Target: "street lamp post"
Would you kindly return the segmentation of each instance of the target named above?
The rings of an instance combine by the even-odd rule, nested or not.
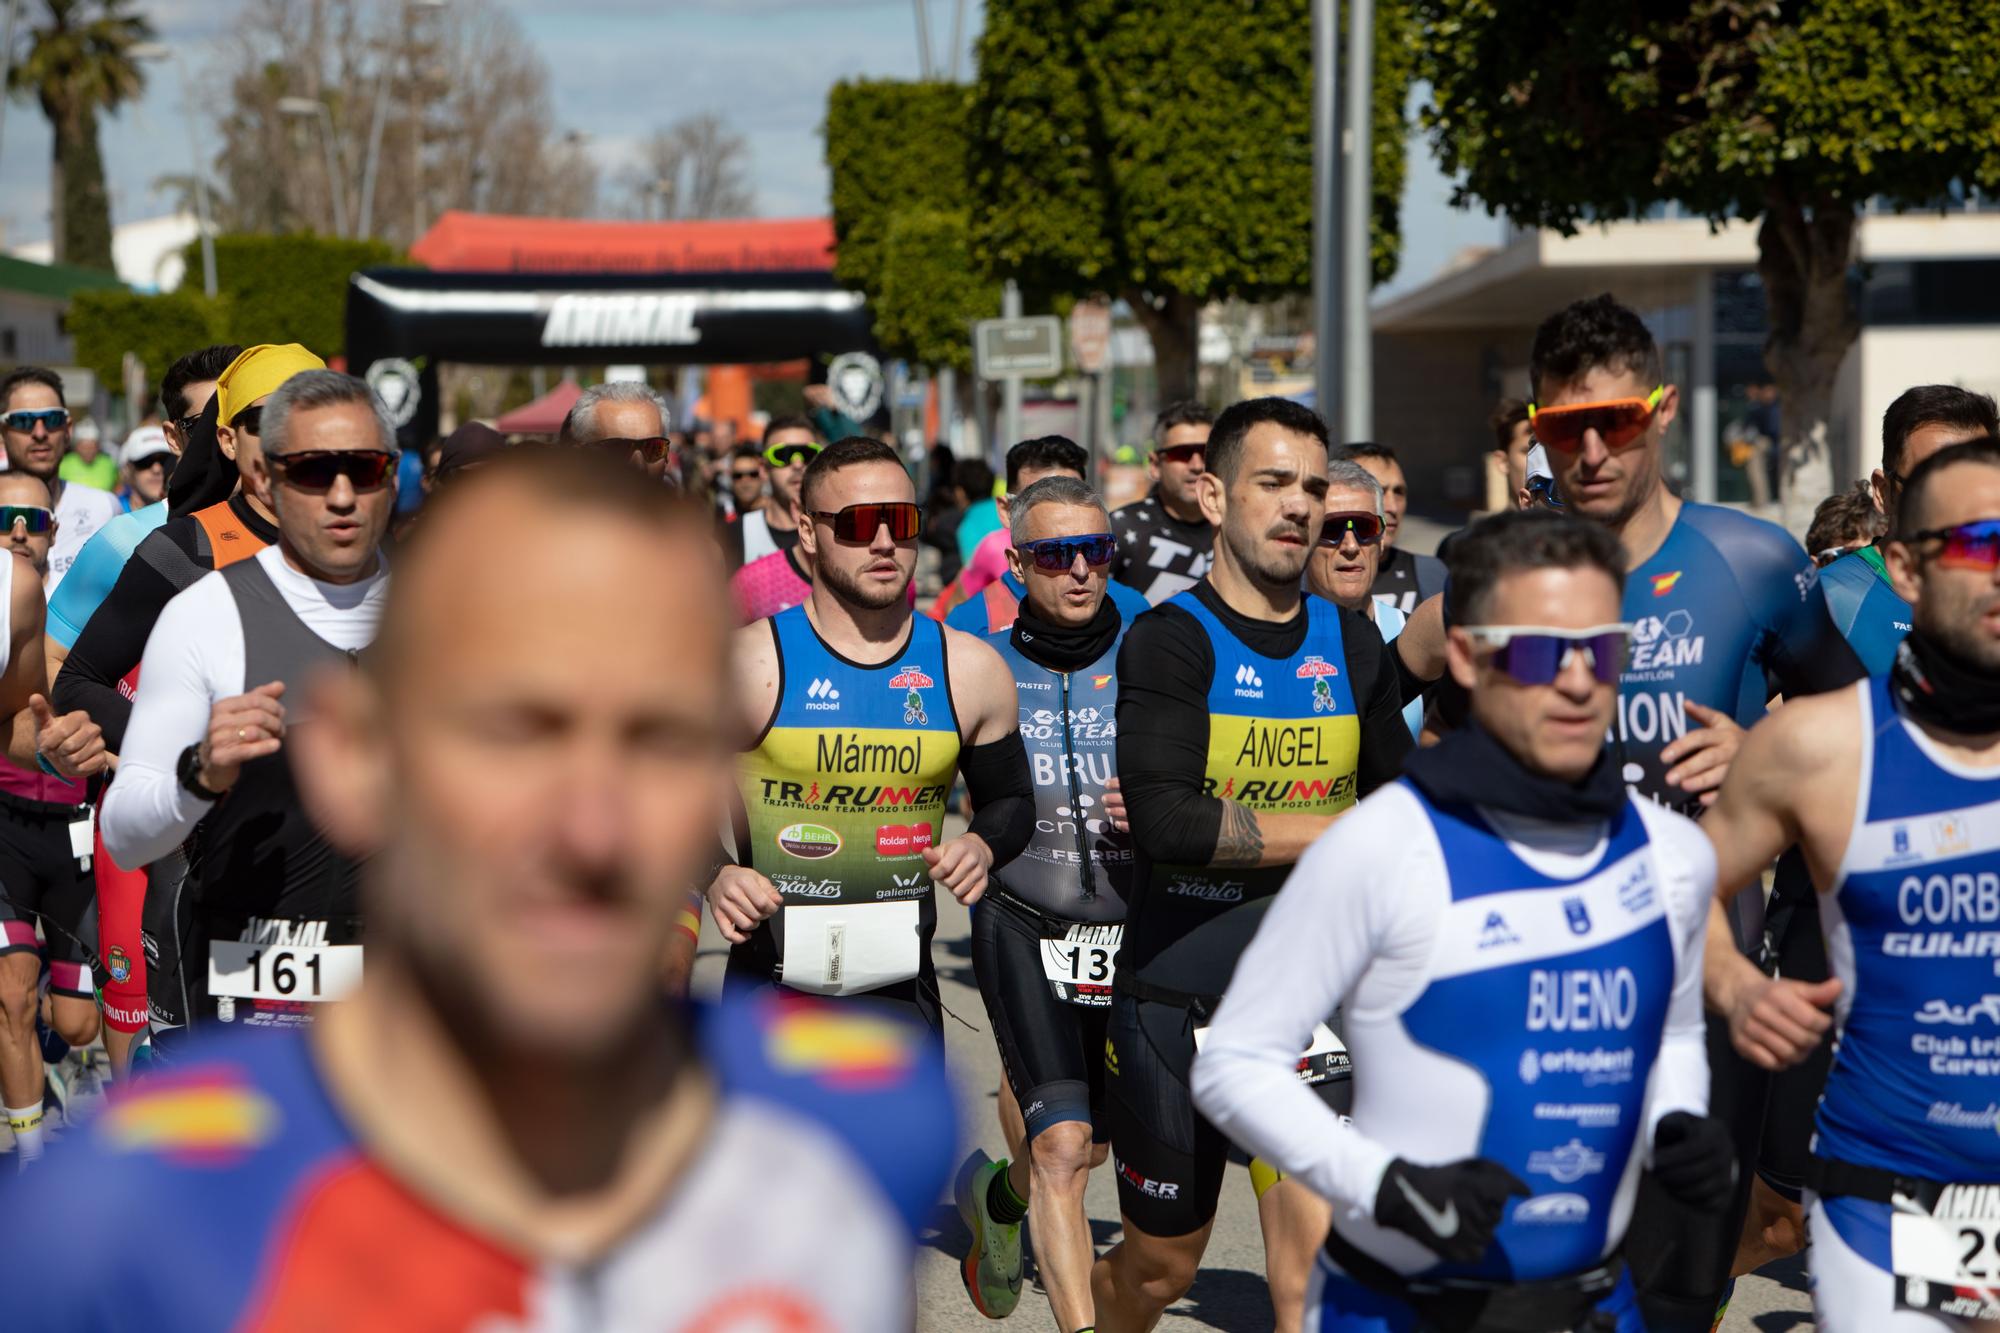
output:
[[[1338,0],[1314,0],[1312,34],[1314,69],[1312,114],[1313,132],[1313,201],[1311,246],[1315,344],[1316,410],[1332,421],[1340,375],[1340,267],[1337,254],[1339,209],[1338,78]]]
[[[340,173],[335,148],[335,132],[330,110],[324,102],[304,97],[284,97],[277,100],[276,109],[283,115],[298,117],[316,117],[320,121],[333,209],[335,234],[342,237],[349,236],[345,189]]]
[[[1341,432],[1347,444],[1373,439],[1372,402],[1372,332],[1369,319],[1371,280],[1370,222],[1372,194],[1373,0],[1349,0],[1345,143],[1346,158],[1341,201],[1341,281],[1342,315],[1340,407]]]
[[[185,71],[177,50],[163,43],[143,43],[132,47],[129,53],[133,59],[143,61],[171,61],[175,67],[182,94],[183,110],[189,136],[199,238],[202,261],[204,296],[213,299],[218,293],[214,248],[209,201],[192,99]]]

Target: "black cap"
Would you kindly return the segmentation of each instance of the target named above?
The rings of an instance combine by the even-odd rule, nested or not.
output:
[[[434,472],[434,480],[441,480],[453,472],[491,460],[507,447],[506,437],[491,427],[474,420],[459,427],[443,442]]]

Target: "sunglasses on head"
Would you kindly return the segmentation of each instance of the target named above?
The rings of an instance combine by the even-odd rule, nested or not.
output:
[[[1528,406],[1529,418],[1534,438],[1549,448],[1568,453],[1581,449],[1586,432],[1594,430],[1600,435],[1607,449],[1615,450],[1630,446],[1642,436],[1664,396],[1665,386],[1660,384],[1646,398],[1631,398],[1553,407]]]
[[[784,468],[796,462],[808,463],[821,452],[821,446],[815,443],[798,442],[771,445],[764,450],[763,457],[772,468]]]
[[[350,451],[306,451],[282,454],[266,454],[266,461],[287,484],[308,491],[329,491],[340,476],[346,475],[356,490],[369,490],[383,485],[396,466],[397,457],[394,453],[376,450],[354,450]]]
[[[1466,633],[1476,643],[1492,650],[1490,662],[1521,685],[1550,686],[1567,666],[1572,653],[1582,653],[1597,683],[1617,685],[1625,660],[1632,626],[1620,623],[1573,630],[1531,626],[1467,626]]]
[[[0,532],[11,533],[16,524],[24,524],[29,535],[42,535],[52,530],[54,523],[53,511],[45,507],[21,505],[0,505]]]
[[[1384,528],[1383,518],[1370,511],[1341,511],[1326,513],[1319,543],[1333,548],[1342,545],[1346,534],[1351,532],[1359,545],[1367,546],[1380,543]]]
[[[1940,541],[1935,558],[1940,567],[1990,574],[2000,563],[2000,519],[1984,519],[1961,525],[1924,530],[1902,535],[1897,539],[1908,545]]]
[[[1184,444],[1159,448],[1154,452],[1157,458],[1180,464],[1186,464],[1198,458],[1205,458],[1206,444]]]
[[[1115,538],[1109,533],[1102,533],[1042,539],[1018,544],[1016,549],[1023,552],[1037,570],[1052,573],[1062,573],[1071,570],[1079,555],[1089,567],[1101,567],[1109,564],[1115,552]]]
[[[261,438],[261,424],[265,403],[245,408],[234,416],[230,424],[235,431]]]
[[[67,425],[71,419],[67,408],[54,407],[52,408],[8,411],[2,419],[7,429],[25,434],[31,433],[38,424],[48,431],[55,431]]]
[[[810,517],[831,527],[836,541],[852,544],[872,544],[879,530],[886,527],[895,541],[902,542],[915,539],[921,529],[921,511],[914,502],[878,502],[849,505],[838,511],[812,511]]]
[[[656,464],[669,456],[672,448],[672,441],[663,437],[637,438],[612,437],[593,441],[593,447],[612,453],[623,455],[639,453],[648,465]]]

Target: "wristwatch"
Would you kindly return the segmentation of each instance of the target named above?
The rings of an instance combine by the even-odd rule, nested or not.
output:
[[[182,751],[177,762],[177,778],[181,785],[188,791],[203,800],[213,802],[221,800],[224,793],[214,791],[205,786],[200,779],[202,763],[199,744],[191,744]]]

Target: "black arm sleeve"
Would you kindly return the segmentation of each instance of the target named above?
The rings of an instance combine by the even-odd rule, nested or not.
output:
[[[1362,798],[1399,776],[1404,762],[1414,743],[1401,712],[1404,701],[1397,668],[1401,659],[1383,643],[1378,626],[1363,615],[1343,609],[1340,613],[1342,634],[1359,718],[1358,792]]]
[[[1135,847],[1152,862],[1203,866],[1212,860],[1222,821],[1222,801],[1204,793],[1210,720],[1207,702],[1214,661],[1209,641],[1190,615],[1176,607],[1162,607],[1136,618],[1121,647],[1118,660],[1117,767]]]
[[[59,713],[83,709],[101,727],[106,747],[115,753],[123,749],[123,732],[129,721],[132,703],[118,690],[120,680],[141,662],[147,639],[162,610],[179,589],[163,573],[158,560],[175,558],[192,561],[160,531],[149,534],[126,562],[114,586],[79,634],[53,686],[53,704]]]
[[[1009,863],[1025,849],[1034,834],[1034,789],[1024,743],[1018,730],[1011,730],[1002,738],[985,744],[961,748],[958,761],[974,811],[967,830],[980,836],[993,852],[995,870]]]

